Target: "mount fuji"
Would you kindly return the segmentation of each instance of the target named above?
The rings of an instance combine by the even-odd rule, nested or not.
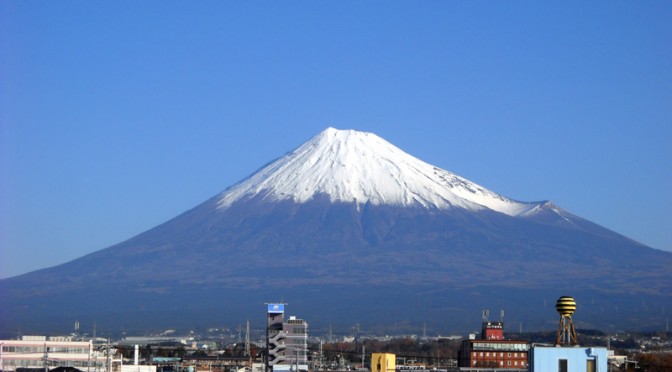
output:
[[[328,129],[324,131],[288,155],[272,163],[242,182],[223,193],[218,205],[225,208],[242,199],[250,199],[261,194],[264,200],[276,202],[287,200],[304,203],[324,195],[332,203],[353,203],[359,207],[367,204],[444,210],[456,207],[472,211],[488,209],[514,216],[525,214],[538,207],[538,203],[521,203],[510,200],[451,173],[433,166],[411,156],[374,134],[347,130]]]
[[[0,281],[0,332],[63,330],[76,319],[114,332],[151,330],[163,327],[204,327],[242,323],[246,318],[262,327],[264,302],[287,301],[293,310],[319,330],[331,324],[395,327],[416,332],[424,323],[442,333],[468,331],[478,326],[482,308],[506,308],[507,321],[530,330],[553,329],[558,318],[553,306],[559,295],[571,294],[579,304],[574,318],[578,326],[608,329],[660,329],[672,309],[672,254],[648,247],[570,213],[548,201],[523,202],[510,199],[452,173],[419,160],[372,133],[328,128],[302,145],[196,207],[133,238],[67,263]]]

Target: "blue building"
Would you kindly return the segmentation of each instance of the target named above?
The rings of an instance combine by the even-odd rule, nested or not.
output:
[[[529,350],[530,372],[607,372],[607,349],[602,347],[548,347],[534,346]]]

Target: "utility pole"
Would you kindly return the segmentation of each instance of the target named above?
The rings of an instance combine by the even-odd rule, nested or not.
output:
[[[48,364],[48,348],[46,342],[44,344],[44,351],[43,360],[44,368],[44,372],[48,372],[49,371]]]
[[[245,350],[245,356],[247,356],[251,357],[250,344],[250,324],[249,320],[247,320],[246,327],[246,331]]]
[[[107,340],[107,344],[106,361],[106,372],[111,372],[111,363],[110,344],[110,340],[108,336]]]
[[[249,318],[246,323],[246,335],[245,350],[245,354],[248,358],[248,365],[251,370],[253,366],[253,358],[251,353],[250,336],[250,323]]]
[[[298,345],[296,348],[295,346],[296,362],[296,367],[295,371],[298,372],[299,370],[299,353],[300,351]]]

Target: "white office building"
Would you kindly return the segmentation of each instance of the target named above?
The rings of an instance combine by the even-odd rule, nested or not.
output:
[[[72,341],[66,337],[57,337],[49,338],[42,336],[25,336],[20,340],[0,340],[0,371],[7,372],[15,371],[19,368],[42,368],[46,370],[61,367],[73,367],[85,371],[105,371],[109,364],[110,371],[115,372],[120,369],[121,361],[120,356],[116,356],[106,350],[99,352],[94,349],[91,341]]]

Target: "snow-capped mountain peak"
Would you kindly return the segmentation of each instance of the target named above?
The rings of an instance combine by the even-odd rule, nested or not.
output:
[[[225,209],[238,200],[259,197],[267,201],[292,200],[301,204],[317,197],[327,197],[333,202],[343,202],[347,203],[422,207],[430,209],[446,209],[456,207],[475,211],[489,209],[513,216],[523,215],[536,207],[540,203],[524,203],[511,200],[452,173],[424,162],[406,153],[373,133],[328,128],[293,151],[271,163],[242,181],[224,191],[219,197],[218,208]]]

